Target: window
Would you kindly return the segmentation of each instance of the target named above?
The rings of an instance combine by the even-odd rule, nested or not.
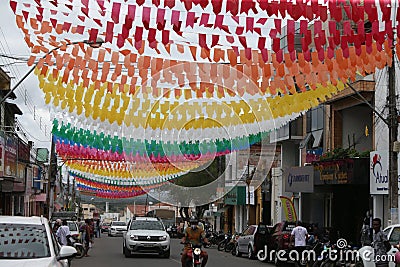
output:
[[[52,233],[51,236],[52,241],[55,253],[55,255],[58,255],[60,250],[60,244],[58,242],[54,233]]]
[[[0,254],[0,258],[9,259],[20,259],[39,258],[50,257],[51,255],[47,233],[44,225],[31,225],[7,223],[2,223],[0,226],[0,243],[1,249]]]
[[[70,231],[78,231],[76,223],[71,221],[68,221],[68,226]]]
[[[247,228],[243,231],[243,235],[246,235],[244,236],[249,235],[250,229],[249,227]]]
[[[398,244],[400,240],[400,227],[394,227],[392,231],[390,236],[389,241],[392,244]]]
[[[122,222],[118,222],[120,221],[116,222],[112,222],[112,226],[126,226],[126,223]]]
[[[250,226],[249,228],[249,232],[248,235],[253,235],[255,231],[256,228],[254,226]]]
[[[163,225],[161,222],[157,221],[144,221],[139,220],[141,221],[132,221],[132,223],[130,227],[130,230],[156,230],[163,231],[165,230]]]

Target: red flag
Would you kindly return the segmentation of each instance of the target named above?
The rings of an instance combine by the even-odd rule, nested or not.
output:
[[[221,12],[222,4],[222,0],[212,0],[211,2],[213,6],[213,11],[215,14],[219,14]]]
[[[143,7],[142,18],[142,20],[144,28],[148,30],[149,28],[150,19],[151,9],[150,7]]]
[[[223,29],[223,25],[224,15],[216,15],[215,19],[214,28],[216,28]]]
[[[207,26],[209,18],[210,15],[207,13],[203,13],[201,17],[200,24],[200,26],[205,25],[203,26]]]
[[[113,37],[113,35],[114,23],[110,21],[108,21],[107,24],[106,31],[106,35],[105,40],[106,42],[110,42],[111,44]]]
[[[196,12],[189,12],[187,13],[186,22],[186,27],[192,27],[192,28],[194,27],[195,13]]]
[[[114,22],[118,24],[119,22],[119,17],[120,13],[121,3],[118,3],[114,2],[113,4],[111,17]]]
[[[253,32],[254,26],[254,18],[252,17],[247,17],[246,20],[246,32]]]

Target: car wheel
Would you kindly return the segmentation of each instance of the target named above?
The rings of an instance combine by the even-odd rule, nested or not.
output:
[[[250,259],[254,259],[254,255],[253,250],[250,245],[248,248],[248,258]]]
[[[169,258],[170,256],[170,249],[168,249],[168,251],[163,254],[164,259],[165,258]]]
[[[235,256],[237,257],[241,257],[242,255],[243,254],[239,251],[239,247],[237,244],[235,247]]]
[[[123,249],[123,253],[126,258],[127,258],[131,257],[131,253],[130,252],[125,246],[124,244]]]

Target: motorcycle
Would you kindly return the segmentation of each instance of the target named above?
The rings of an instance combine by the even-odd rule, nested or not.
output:
[[[239,234],[237,233],[235,233],[231,238],[229,242],[225,246],[225,252],[232,252],[232,255],[235,255],[235,250],[238,238],[239,238]]]
[[[228,233],[229,234],[225,234],[224,239],[224,241],[223,239],[220,243],[219,241],[218,247],[218,251],[222,251],[225,250],[225,246],[229,243],[232,237],[232,235]]]
[[[77,238],[73,236],[70,236],[68,237],[69,241],[69,245],[75,248],[77,252],[75,258],[82,258],[85,254],[85,250],[83,244],[79,242]]]
[[[203,246],[206,247],[204,248],[210,247],[214,245],[218,245],[221,241],[225,239],[225,234],[221,232],[208,232],[206,235],[207,240],[208,238],[209,244]]]
[[[194,245],[190,243],[182,243],[188,245],[188,248],[186,252],[186,267],[200,267],[202,263],[202,252],[201,245]]]

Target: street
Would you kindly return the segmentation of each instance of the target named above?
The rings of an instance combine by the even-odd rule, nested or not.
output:
[[[103,267],[144,266],[152,266],[175,267],[180,266],[180,254],[182,246],[179,239],[171,239],[171,255],[169,259],[158,258],[152,255],[137,256],[130,258],[126,258],[122,253],[122,237],[108,237],[104,235],[100,238],[96,238],[94,246],[89,252],[90,257],[85,257],[81,259],[75,259],[71,262],[73,267],[85,267],[90,266]],[[219,252],[215,246],[206,250],[209,255],[208,267],[216,267],[227,266],[231,267],[254,266],[272,267],[273,265],[261,262],[257,260],[248,260],[245,256],[241,258],[233,256],[229,253],[223,252]]]

